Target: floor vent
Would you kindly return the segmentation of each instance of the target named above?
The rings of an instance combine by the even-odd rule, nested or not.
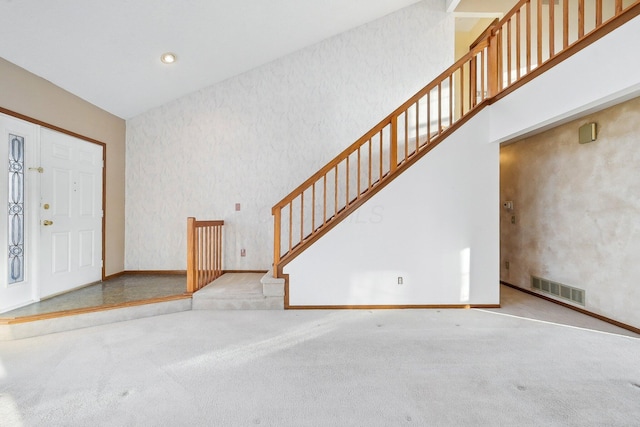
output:
[[[531,276],[531,287],[536,290],[551,294],[584,306],[585,304],[585,290],[580,289],[541,278],[535,276]]]

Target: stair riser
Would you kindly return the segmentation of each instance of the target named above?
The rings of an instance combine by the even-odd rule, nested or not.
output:
[[[192,310],[284,310],[284,302],[282,297],[267,297],[263,299],[246,300],[220,299],[193,299]]]

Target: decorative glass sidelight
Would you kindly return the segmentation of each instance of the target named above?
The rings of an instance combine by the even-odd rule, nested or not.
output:
[[[8,283],[11,284],[24,281],[24,190],[24,137],[9,134],[9,166],[8,170],[9,176],[8,207]]]

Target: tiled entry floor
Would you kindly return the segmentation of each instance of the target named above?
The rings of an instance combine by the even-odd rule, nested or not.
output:
[[[40,301],[21,308],[0,314],[0,318],[13,318],[38,315],[62,311],[81,309],[139,301],[184,294],[186,290],[186,275],[154,275],[126,274],[116,278],[84,287],[80,289]]]

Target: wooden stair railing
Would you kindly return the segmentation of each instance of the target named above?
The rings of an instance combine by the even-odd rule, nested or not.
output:
[[[222,275],[222,236],[224,221],[219,220],[213,221],[198,221],[192,217],[187,218],[187,293],[193,293],[200,289]]]
[[[274,277],[281,277],[284,266],[416,161],[436,146],[456,129],[483,108],[499,99],[634,17],[640,14],[640,0],[565,0],[544,2],[540,0],[522,0],[498,22],[493,24],[463,57],[279,202],[272,209],[274,220]]]

